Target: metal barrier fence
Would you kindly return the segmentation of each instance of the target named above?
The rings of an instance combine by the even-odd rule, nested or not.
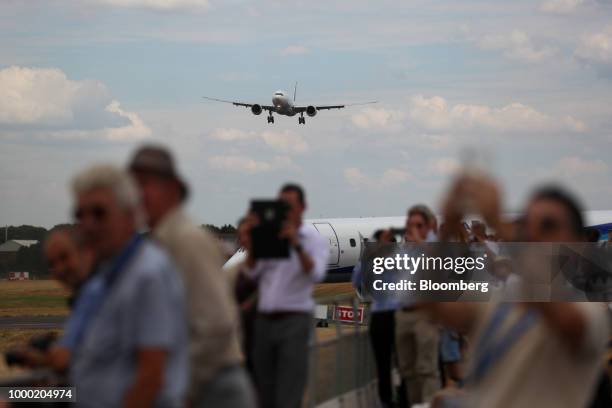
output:
[[[311,408],[373,408],[379,406],[377,394],[375,363],[368,332],[369,304],[361,303],[355,295],[342,295],[318,299],[315,319],[319,335],[324,334],[323,339],[312,338],[310,346],[310,363],[309,380],[306,392],[305,406]],[[26,372],[0,381],[1,386],[22,386],[38,384],[53,384],[59,381],[52,371],[43,369]]]
[[[318,304],[316,316],[318,328],[327,327],[316,334],[326,331],[333,337],[316,341],[316,335],[311,343],[310,366],[310,374],[306,399],[308,408],[342,408],[346,407],[369,408],[378,406],[376,383],[375,363],[366,323],[368,319],[368,305],[361,303],[354,295],[345,295],[316,300]],[[326,314],[321,308],[326,307]]]

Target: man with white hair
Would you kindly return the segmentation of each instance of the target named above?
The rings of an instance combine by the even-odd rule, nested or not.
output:
[[[174,407],[183,406],[188,373],[187,338],[182,288],[174,266],[164,252],[137,232],[139,224],[139,197],[137,189],[129,174],[112,166],[101,165],[90,168],[77,175],[73,182],[73,190],[75,201],[75,219],[87,244],[95,253],[97,268],[82,289],[66,327],[65,334],[60,343],[70,354],[69,380],[78,389],[78,404],[82,406],[109,407]]]

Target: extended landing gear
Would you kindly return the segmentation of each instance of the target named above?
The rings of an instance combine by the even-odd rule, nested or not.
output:
[[[305,124],[305,118],[303,117],[303,113],[298,119],[298,123],[301,124]]]
[[[270,114],[267,118],[267,123],[274,123],[274,118],[271,113]]]

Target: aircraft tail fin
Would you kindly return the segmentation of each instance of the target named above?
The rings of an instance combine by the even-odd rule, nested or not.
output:
[[[295,102],[296,100],[297,88],[297,84],[298,84],[296,80],[295,84],[294,89],[293,101]]]

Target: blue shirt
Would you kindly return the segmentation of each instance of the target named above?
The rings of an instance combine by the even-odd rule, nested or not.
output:
[[[69,376],[71,382],[77,389],[77,405],[88,407],[120,407],[127,391],[135,380],[138,350],[145,348],[161,348],[167,352],[163,386],[156,400],[156,407],[177,407],[183,405],[188,376],[188,344],[182,286],[177,272],[165,252],[150,242],[145,240],[139,247],[111,288],[102,305],[87,326],[87,331],[72,354]],[[112,268],[112,260],[103,264],[86,285],[97,285]]]
[[[373,297],[372,302],[371,311],[372,313],[388,311],[394,311],[398,309],[402,306],[401,302],[392,294],[382,294],[381,296],[377,296]],[[363,280],[362,271],[362,263],[360,260],[353,269],[352,274],[351,280],[354,288],[360,288],[364,284]],[[384,279],[382,280],[388,281],[388,279]],[[386,274],[382,277],[385,278]]]

